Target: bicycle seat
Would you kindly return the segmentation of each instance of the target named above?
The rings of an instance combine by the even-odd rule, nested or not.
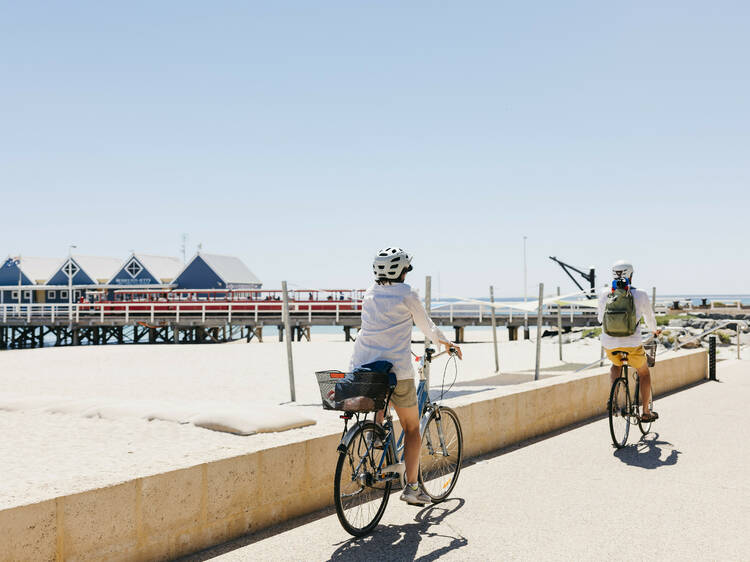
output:
[[[627,358],[629,354],[629,352],[624,351],[620,350],[616,350],[611,352],[613,353],[611,354],[618,355],[619,355],[625,358]]]

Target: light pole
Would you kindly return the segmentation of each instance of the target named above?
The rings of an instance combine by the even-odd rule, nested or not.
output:
[[[527,236],[523,236],[523,247],[524,255],[523,253],[524,263],[524,304],[527,305],[527,263],[526,246]],[[528,338],[528,311],[525,311],[524,316],[524,339]]]
[[[19,303],[18,311],[19,317],[21,313],[22,295],[22,278],[21,263],[22,257],[20,254],[16,260],[16,264],[18,269],[18,305]]]
[[[68,262],[66,266],[66,271],[68,278],[68,304],[69,320],[72,320],[72,279],[73,275],[72,258],[72,249],[77,248],[77,245],[69,244]]]

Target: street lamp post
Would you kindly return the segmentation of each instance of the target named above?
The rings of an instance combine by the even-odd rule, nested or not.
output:
[[[69,320],[73,321],[72,320],[72,279],[73,275],[72,258],[72,249],[77,248],[77,245],[69,244],[68,262],[66,266],[66,271],[68,279],[68,305]]]
[[[21,262],[23,256],[19,255],[17,260],[18,276],[18,315],[20,316],[21,312],[22,296],[22,281]]]

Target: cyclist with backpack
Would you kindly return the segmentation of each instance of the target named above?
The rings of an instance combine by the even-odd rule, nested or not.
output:
[[[610,374],[612,382],[620,376],[622,361],[616,352],[623,351],[628,353],[628,364],[636,369],[640,382],[643,413],[640,419],[644,422],[651,422],[658,419],[658,414],[649,408],[651,393],[651,380],[645,351],[642,344],[640,321],[644,319],[649,330],[657,337],[661,332],[657,327],[655,316],[647,293],[632,286],[633,270],[632,264],[620,259],[612,266],[613,278],[612,287],[599,294],[598,309],[598,321],[603,324],[601,343],[612,364]]]
[[[430,502],[430,497],[418,486],[418,477],[421,442],[414,369],[411,357],[411,339],[413,322],[435,344],[455,349],[458,357],[462,357],[459,346],[452,344],[430,319],[418,295],[404,280],[407,273],[412,270],[412,256],[400,248],[388,247],[379,251],[373,261],[375,284],[368,289],[363,298],[360,329],[358,333],[349,367],[350,372],[364,365],[377,361],[387,361],[393,364],[392,371],[396,374],[397,382],[391,400],[405,434],[405,451],[406,485],[400,499],[412,505],[423,505]],[[377,415],[377,423],[382,423],[384,413],[382,409]]]

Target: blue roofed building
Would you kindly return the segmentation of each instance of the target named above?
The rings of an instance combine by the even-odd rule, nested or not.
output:
[[[261,281],[255,276],[239,258],[231,256],[199,253],[194,256],[177,276],[174,281],[178,289],[210,289],[219,290],[260,289],[262,285]]]
[[[125,261],[120,268],[108,282],[110,300],[115,289],[160,288],[171,288],[176,277],[183,268],[183,263],[176,257],[133,253]]]
[[[37,289],[32,286],[44,286],[49,278],[60,266],[63,261],[59,258],[37,257],[8,257],[0,266],[0,287],[4,287],[0,292],[0,304],[30,303],[34,302],[41,303],[46,302],[46,293],[44,289]]]
[[[85,292],[88,287],[95,288],[107,284],[122,263],[119,259],[107,257],[74,255],[65,260],[49,279],[46,285],[56,287],[48,289],[47,302],[56,303],[67,303],[69,298],[67,287],[69,285],[74,286],[72,300],[77,301]]]

